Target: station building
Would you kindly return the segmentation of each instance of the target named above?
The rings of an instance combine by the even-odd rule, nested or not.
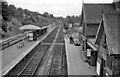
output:
[[[120,20],[119,21],[120,15],[120,14],[116,13],[107,13],[109,14],[104,14],[100,24],[96,38],[95,44],[97,44],[99,49],[98,51],[97,62],[97,72],[98,74],[107,75],[120,75],[120,67],[119,69],[120,63],[119,65],[120,61],[120,53],[119,48],[120,48],[119,46],[120,42],[119,38],[120,34],[119,29],[120,31],[119,23],[118,23]]]
[[[97,74],[102,76],[107,75],[120,75],[120,67],[119,69],[120,63],[120,58],[119,45],[120,41],[118,36],[119,36],[120,16],[120,4],[119,0],[116,0],[112,2],[114,3],[108,4],[91,4],[85,3],[83,4],[82,13],[82,17],[81,24],[83,28],[82,33],[84,37],[83,38],[82,47],[83,45],[83,53],[86,58],[90,63],[90,65],[95,66]],[[89,57],[88,55],[89,53]]]

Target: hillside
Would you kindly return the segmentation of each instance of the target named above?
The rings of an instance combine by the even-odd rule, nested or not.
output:
[[[22,32],[20,31],[19,28],[20,27],[24,25],[32,24],[40,27],[46,26],[52,23],[52,22],[48,16],[48,18],[41,14],[40,13],[27,10],[28,9],[17,8],[13,5],[8,5],[8,3],[6,2],[0,2],[0,6],[3,6],[2,7],[2,8],[0,7],[0,12],[1,11],[3,12],[1,13],[0,14],[0,37],[1,35],[0,39],[4,39],[8,38],[12,36],[14,36],[20,33]]]

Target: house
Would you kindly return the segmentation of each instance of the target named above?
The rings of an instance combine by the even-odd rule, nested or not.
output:
[[[120,45],[119,47],[120,42],[119,38],[120,34],[120,13],[107,13],[109,14],[105,14],[104,13],[103,18],[101,21],[98,32],[96,38],[95,44],[97,44],[99,48],[97,60],[97,69],[96,67],[98,75],[120,75],[120,67],[119,69],[120,63],[119,65],[120,61]]]
[[[95,45],[96,47],[95,43],[95,39],[98,29],[100,23],[103,16],[103,12],[104,14],[109,13],[115,13],[116,11],[114,4],[110,3],[112,4],[97,4],[85,3],[83,4],[82,13],[82,19],[81,23],[83,28],[83,30],[82,30],[85,37],[86,39],[87,37],[88,41],[84,39],[83,40],[83,47],[82,47],[84,55],[85,55],[88,60],[90,59],[88,58],[92,55],[88,56],[86,55],[90,53],[91,54],[97,55],[96,54],[98,53],[93,51],[97,51],[97,49],[95,49]],[[92,64],[90,64],[96,66],[96,64],[94,63]],[[97,57],[96,55],[95,57]]]
[[[87,41],[84,39],[87,38],[94,40],[95,37],[97,32],[101,17],[102,17],[102,13],[101,8],[102,4],[94,4],[84,3],[82,8],[82,12],[81,19],[82,17],[81,21],[82,29],[83,32],[81,33],[83,33],[85,37],[83,39],[82,45],[83,43],[82,47],[83,46],[82,48],[84,52],[83,53],[86,58],[88,58],[87,53],[90,53],[88,52],[87,51],[87,47],[88,49],[87,45]]]
[[[98,51],[97,56],[98,54],[97,58],[96,73],[97,71],[98,75],[103,75],[101,76],[105,75],[118,76],[120,76],[120,51],[119,52],[120,48],[120,42],[119,38],[120,34],[120,7],[117,6],[120,5],[120,4],[119,0],[118,2],[113,2],[113,4],[111,6],[115,7],[112,9],[111,7],[111,12],[109,13],[103,13],[103,16],[100,23],[97,33],[95,40],[95,43],[98,47],[99,48]],[[114,11],[115,10],[117,11]]]

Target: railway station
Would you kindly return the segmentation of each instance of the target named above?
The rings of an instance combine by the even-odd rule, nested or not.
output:
[[[18,8],[13,5],[14,4],[8,4],[12,2],[1,0],[0,0],[0,4],[2,7],[0,10],[2,10],[2,14],[0,14],[0,36],[2,36],[2,38],[0,38],[0,60],[1,58],[0,67],[0,76],[3,77],[15,77],[13,76],[22,77],[34,77],[38,76],[39,77],[43,76],[52,77],[72,77],[76,76],[81,77],[120,77],[120,70],[119,66],[120,66],[119,38],[118,38],[120,34],[119,28],[120,24],[120,1],[118,0],[114,0],[110,3],[98,3],[100,4],[92,3],[85,3],[84,0],[80,2],[82,3],[81,8],[82,6],[81,12],[79,16],[66,16],[66,18],[59,16],[61,17],[56,17],[52,14],[45,12],[42,14],[38,12],[27,10],[29,9],[23,9],[19,7]]]

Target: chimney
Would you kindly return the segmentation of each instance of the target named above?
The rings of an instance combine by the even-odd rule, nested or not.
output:
[[[113,0],[113,4],[114,4],[117,11],[120,11],[120,0]]]

